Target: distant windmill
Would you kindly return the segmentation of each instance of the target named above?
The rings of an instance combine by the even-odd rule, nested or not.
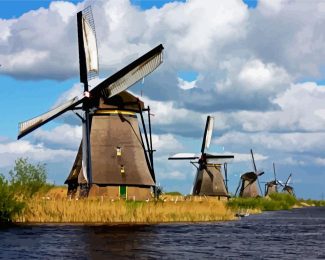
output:
[[[282,187],[282,192],[288,193],[289,194],[293,196],[295,196],[294,189],[293,187],[288,184],[290,183],[292,176],[291,172],[285,183],[283,184],[280,180],[279,183],[283,188]]]
[[[109,187],[112,195],[127,197],[132,195],[140,197],[143,190],[155,186],[155,178],[153,166],[153,154],[151,138],[150,113],[149,113],[149,130],[150,138],[148,138],[142,112],[150,110],[144,108],[143,102],[125,90],[155,70],[162,62],[163,45],[159,45],[103,81],[93,88],[89,88],[88,81],[98,76],[98,65],[97,46],[95,28],[91,8],[89,7],[77,14],[80,75],[80,80],[84,87],[84,92],[63,104],[44,114],[19,124],[19,139],[46,123],[68,111],[74,111],[82,121],[82,141],[73,167],[67,181],[69,193],[74,195],[77,188],[80,187],[80,196],[87,197],[90,190],[97,194],[103,192],[102,187]],[[142,127],[145,133],[145,142],[143,141],[138,124],[137,113],[141,116]],[[129,192],[126,187],[130,187]]]
[[[239,184],[235,193],[236,196],[239,190],[239,196],[242,197],[256,197],[260,196],[257,185],[258,185],[260,190],[261,194],[263,193],[259,183],[258,177],[259,177],[265,173],[262,171],[258,171],[256,167],[254,156],[252,149],[250,150],[251,154],[254,171],[250,172],[247,172],[241,175]]]
[[[277,179],[276,174],[275,165],[273,162],[273,170],[274,176],[274,180],[270,181],[265,184],[265,196],[269,195],[273,193],[277,193],[278,191],[278,187],[277,187],[279,183],[279,181]]]
[[[194,195],[201,195],[223,197],[229,197],[228,193],[227,182],[227,166],[225,163],[230,161],[235,157],[232,155],[218,155],[214,154],[206,153],[206,149],[208,149],[210,145],[211,140],[213,131],[213,127],[214,117],[208,116],[207,118],[200,155],[189,153],[179,153],[169,157],[169,160],[196,160],[191,162],[197,169],[196,177],[195,178],[192,193]],[[224,164],[225,180],[222,175],[222,164]]]

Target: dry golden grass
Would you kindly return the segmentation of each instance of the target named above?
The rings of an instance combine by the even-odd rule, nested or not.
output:
[[[172,201],[146,202],[120,201],[111,201],[104,198],[91,198],[80,200],[69,200],[65,198],[57,198],[43,197],[32,199],[28,204],[28,208],[15,220],[18,222],[37,222],[48,223],[52,222],[71,223],[152,223],[175,222],[220,221],[237,219],[234,216],[234,212],[226,208],[225,202],[219,201],[215,199],[201,198],[190,199],[185,200],[180,197],[177,201],[176,198]]]

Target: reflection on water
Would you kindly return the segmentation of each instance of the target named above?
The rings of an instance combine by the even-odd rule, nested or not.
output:
[[[0,257],[4,259],[17,258],[24,259],[37,258],[46,259],[50,258],[89,259],[112,259],[151,259],[155,258],[172,259],[244,259],[325,259],[325,207],[323,208],[314,208],[296,209],[289,211],[267,212],[260,215],[250,216],[238,221],[218,223],[176,224],[121,226],[91,226],[69,225],[27,225],[4,228],[0,229]]]

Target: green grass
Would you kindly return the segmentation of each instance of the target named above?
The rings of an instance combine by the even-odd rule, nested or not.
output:
[[[239,209],[258,209],[263,211],[286,210],[287,210],[295,206],[298,202],[296,198],[288,194],[277,193],[273,193],[275,194],[271,194],[269,197],[249,198],[234,198],[230,200],[227,204],[229,208],[238,210]]]
[[[179,196],[183,196],[182,195],[180,192],[176,191],[172,191],[170,192],[166,192],[163,194],[168,195]]]

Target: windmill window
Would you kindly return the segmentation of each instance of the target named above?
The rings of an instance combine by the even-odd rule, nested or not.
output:
[[[125,169],[124,165],[121,165],[120,168],[120,172],[121,174],[125,174]]]
[[[121,156],[122,155],[122,151],[121,147],[116,147],[116,154],[117,156]]]

